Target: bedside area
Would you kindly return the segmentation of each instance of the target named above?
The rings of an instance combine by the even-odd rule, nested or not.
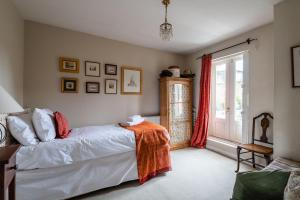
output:
[[[8,194],[9,200],[15,200],[15,181],[16,167],[17,169],[16,162],[16,154],[20,147],[20,145],[9,145],[11,146],[1,147],[0,150],[0,186],[1,190],[0,195],[0,200],[5,200],[7,196],[7,194],[6,193],[8,188]]]

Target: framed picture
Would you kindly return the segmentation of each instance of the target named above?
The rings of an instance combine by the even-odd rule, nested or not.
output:
[[[89,61],[85,61],[85,76],[100,77],[100,63],[96,62]]]
[[[296,46],[291,48],[292,58],[292,87],[296,88],[299,87],[300,87],[300,46]]]
[[[115,79],[106,79],[105,82],[105,94],[117,94],[117,80]]]
[[[59,66],[60,72],[77,73],[79,73],[79,66],[80,64],[79,59],[72,58],[60,57],[59,60]]]
[[[86,93],[100,93],[100,83],[98,82],[86,82]]]
[[[117,75],[117,65],[109,64],[105,64],[105,74],[108,75]]]
[[[79,87],[78,83],[78,79],[76,78],[62,78],[61,81],[61,92],[64,93],[78,93],[78,87]]]
[[[126,94],[133,95],[141,95],[142,93],[142,86],[143,76],[143,72],[141,68],[133,67],[121,67],[121,94],[126,95]]]

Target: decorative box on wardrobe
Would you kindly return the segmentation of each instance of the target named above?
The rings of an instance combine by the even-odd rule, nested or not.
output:
[[[189,78],[183,78],[165,77],[160,79],[160,117],[161,125],[167,128],[170,134],[171,139],[170,141],[172,150],[182,148],[189,146],[192,133],[192,119],[193,87],[193,79]]]

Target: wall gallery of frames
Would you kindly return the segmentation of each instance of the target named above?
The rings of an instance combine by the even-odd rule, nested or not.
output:
[[[75,75],[80,73],[80,59],[75,58],[63,57],[59,57],[59,71],[62,73],[73,73],[75,77],[61,77],[61,93],[79,93],[79,88],[80,80]],[[142,95],[143,72],[142,68],[138,67],[130,67],[125,65],[121,67],[121,95]],[[100,81],[85,81],[85,92],[93,94],[100,94],[100,90],[101,84],[100,85],[101,75],[101,63],[93,61],[84,61],[84,68],[86,77],[98,77]],[[114,64],[105,64],[104,67],[105,67],[104,74],[113,78],[104,78],[104,94],[118,94],[118,80],[117,76],[118,70],[118,66]]]

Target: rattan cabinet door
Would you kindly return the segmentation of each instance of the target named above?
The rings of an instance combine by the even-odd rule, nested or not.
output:
[[[169,108],[170,130],[171,140],[171,145],[174,146],[185,143],[189,142],[191,135],[191,108],[191,98],[190,100],[191,93],[190,95],[191,90],[190,86],[188,84],[180,83],[175,82],[170,84],[169,89],[170,94],[169,95],[169,103],[170,101]]]

